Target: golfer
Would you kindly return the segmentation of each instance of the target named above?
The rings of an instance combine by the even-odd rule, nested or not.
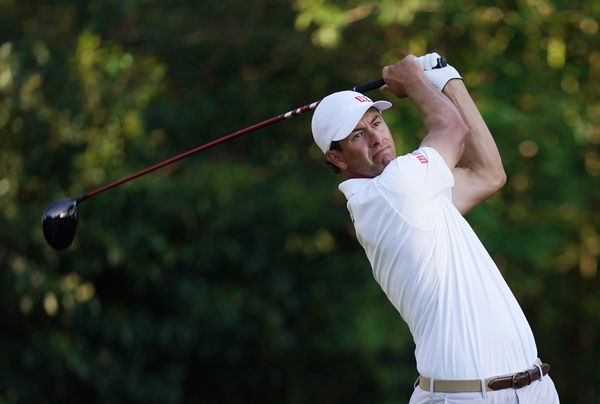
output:
[[[359,241],[366,253],[376,280],[409,327],[416,345],[415,356],[419,374],[410,403],[490,403],[551,404],[560,402],[555,387],[548,373],[550,366],[539,359],[532,331],[519,305],[494,262],[463,216],[502,187],[506,179],[500,155],[491,134],[456,70],[451,66],[433,70],[439,55],[431,54],[418,58],[411,54],[395,64],[383,68],[384,88],[398,97],[408,97],[419,111],[427,132],[418,149],[397,157],[393,138],[380,112],[391,107],[388,101],[373,101],[360,93],[345,91],[332,94],[322,100],[312,116],[313,137],[328,162],[345,180],[338,186],[347,198],[347,206]]]

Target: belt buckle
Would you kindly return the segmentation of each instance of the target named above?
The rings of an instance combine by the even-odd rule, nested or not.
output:
[[[523,384],[521,385],[517,379],[518,376],[527,374],[527,372],[518,372],[514,374],[511,379],[511,387],[515,389],[518,389],[523,387],[527,384]]]

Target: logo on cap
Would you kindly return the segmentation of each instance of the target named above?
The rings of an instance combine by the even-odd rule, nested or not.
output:
[[[363,95],[361,96],[355,96],[354,98],[360,102],[372,102],[372,100],[368,97]]]

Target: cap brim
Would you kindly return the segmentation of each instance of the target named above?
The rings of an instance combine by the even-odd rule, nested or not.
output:
[[[383,111],[388,109],[392,107],[392,104],[389,102],[384,100],[380,100],[373,103],[373,107],[377,108],[379,111]]]
[[[331,141],[339,141],[344,139],[349,136],[356,126],[364,114],[367,110],[373,107],[379,110],[380,112],[388,109],[392,107],[392,104],[387,101],[381,100],[367,105],[362,109],[361,113],[356,115],[357,116],[356,120],[348,121],[341,127]]]

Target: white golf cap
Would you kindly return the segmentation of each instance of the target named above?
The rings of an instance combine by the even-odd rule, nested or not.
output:
[[[349,91],[342,91],[331,94],[321,100],[313,115],[311,126],[314,140],[320,149],[325,153],[329,150],[333,141],[338,141],[346,138],[350,134],[364,114],[369,108],[373,107],[381,111],[388,109],[393,105],[387,101],[378,101],[374,102],[368,97],[360,93],[347,90]]]

